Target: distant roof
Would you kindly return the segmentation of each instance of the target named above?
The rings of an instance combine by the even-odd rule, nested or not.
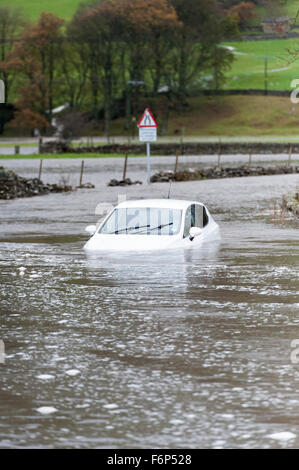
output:
[[[178,200],[172,199],[142,199],[140,200],[128,200],[121,203],[116,207],[123,208],[134,208],[141,207],[162,208],[183,209],[194,203],[202,204],[201,202],[195,201]]]
[[[291,19],[288,17],[277,17],[275,18],[264,18],[262,21],[262,23],[273,22],[277,22],[288,21]]]

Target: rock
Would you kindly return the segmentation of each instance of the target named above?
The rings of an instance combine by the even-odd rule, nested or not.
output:
[[[131,181],[131,179],[129,178],[124,179],[126,180],[120,180],[112,179],[108,184],[108,186],[125,186],[138,184],[142,184],[142,182],[138,181]]]
[[[85,183],[80,185],[75,188],[79,189],[92,189],[96,187],[91,183],[89,182],[87,183]]]
[[[68,153],[72,151],[72,148],[67,141],[61,140],[55,140],[57,141],[52,141],[43,143],[41,146],[41,153],[46,154],[47,154]]]

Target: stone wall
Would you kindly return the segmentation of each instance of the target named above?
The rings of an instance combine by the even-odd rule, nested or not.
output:
[[[299,173],[299,166],[286,166],[278,165],[274,167],[272,166],[253,166],[244,165],[236,167],[223,167],[219,168],[217,167],[183,170],[175,173],[172,171],[161,171],[155,174],[151,178],[151,182],[189,181],[205,179],[229,178],[236,177],[257,176],[283,174]]]
[[[62,192],[71,191],[73,187],[67,186],[60,186],[56,184],[45,184],[37,178],[26,179],[19,176],[11,170],[8,170],[0,166],[0,199],[6,200],[23,197],[27,197],[48,194],[52,192]]]
[[[175,155],[177,151],[181,155],[217,155],[220,147],[220,151],[222,155],[227,154],[231,155],[236,154],[288,154],[292,146],[292,153],[299,153],[299,140],[298,143],[219,143],[211,143],[207,142],[203,143],[155,143],[151,144],[151,154],[156,155]],[[54,142],[51,148],[48,144],[45,153],[69,153],[80,154],[89,153],[108,154],[112,153],[123,154],[127,153],[129,154],[146,155],[146,148],[145,144],[134,143],[130,144],[112,144],[97,146],[76,148],[56,146]],[[64,150],[60,151],[62,147]]]

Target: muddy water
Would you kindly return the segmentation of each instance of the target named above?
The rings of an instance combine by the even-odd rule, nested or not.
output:
[[[115,202],[119,188],[106,188],[107,181],[121,173],[120,162],[90,160],[87,166],[85,179],[96,184],[97,189],[4,202],[0,201],[0,337],[5,343],[5,364],[0,364],[0,447],[132,447],[188,448],[229,447],[299,447],[299,402],[298,391],[299,365],[291,362],[291,341],[299,337],[298,284],[298,223],[288,220],[272,221],[272,199],[298,186],[298,176],[292,175],[172,184],[172,197],[199,199],[207,204],[221,228],[222,240],[218,245],[205,245],[201,250],[147,255],[105,255],[86,256],[81,249],[85,241],[84,226],[95,221],[94,208],[99,201]],[[61,176],[76,180],[79,161],[47,161],[43,180],[55,182]],[[165,196],[169,186],[162,184],[144,185],[126,188],[127,198]],[[36,161],[3,163],[26,176],[34,176]],[[132,179],[145,179],[144,162],[138,160],[130,169]],[[40,407],[53,407],[56,411],[50,414],[41,414]]]

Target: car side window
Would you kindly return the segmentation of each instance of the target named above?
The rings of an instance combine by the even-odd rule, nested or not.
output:
[[[203,206],[202,205],[203,221],[203,227],[204,227],[208,224],[209,220],[209,218],[205,207]]]
[[[205,207],[201,205],[197,204],[191,204],[187,209],[185,214],[184,233],[183,237],[186,238],[185,237],[189,236],[189,232],[191,227],[197,227],[202,228],[206,226],[208,222],[208,216]]]
[[[184,232],[183,236],[184,238],[188,236],[189,236],[189,232],[191,227],[195,226],[195,204],[191,204],[187,209],[185,215],[184,228]]]

